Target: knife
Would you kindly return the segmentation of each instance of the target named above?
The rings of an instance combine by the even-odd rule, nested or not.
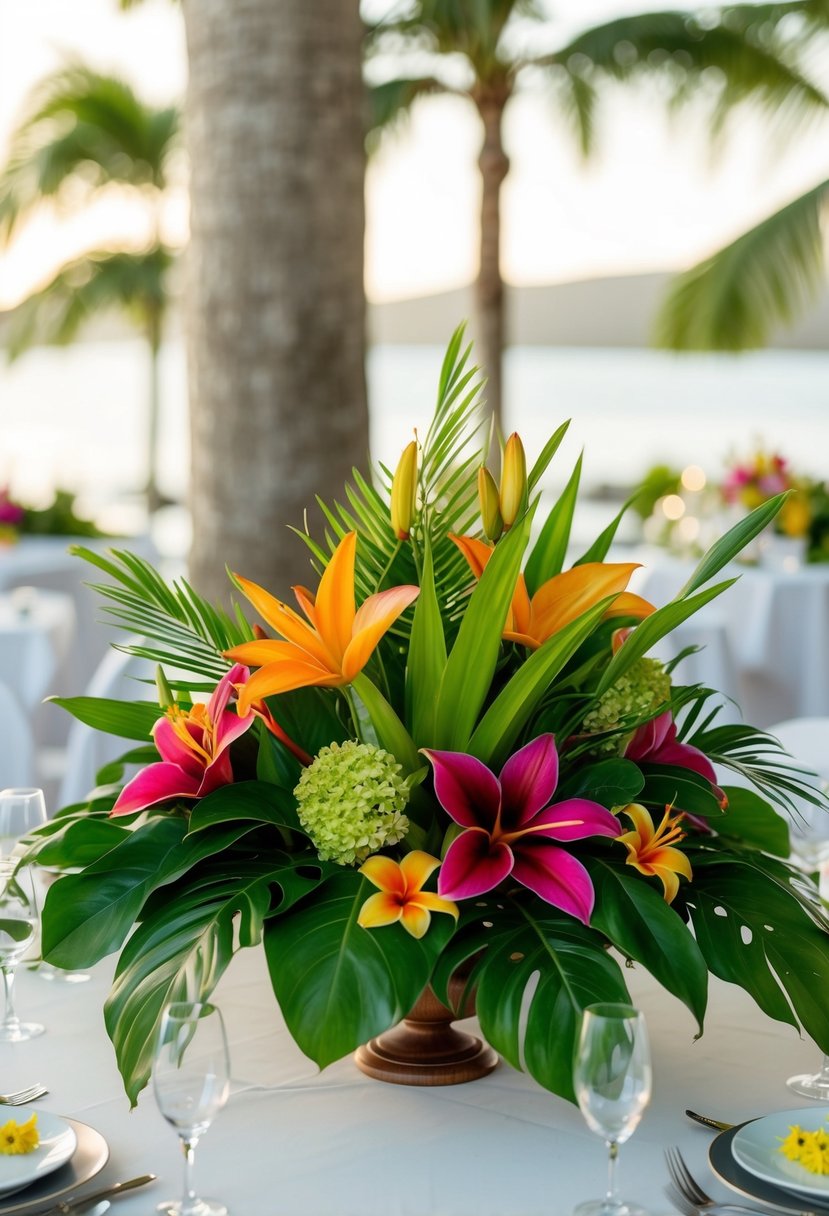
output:
[[[37,1216],[78,1216],[82,1213],[87,1213],[92,1206],[101,1200],[115,1197],[125,1192],[142,1186],[155,1180],[157,1175],[151,1174],[146,1174],[127,1181],[113,1184],[79,1198],[69,1201],[61,1201],[37,1214]],[[98,1216],[97,1211],[90,1216]]]
[[[736,1125],[726,1122],[717,1120],[705,1115],[700,1114],[689,1109],[685,1109],[685,1113],[689,1118],[707,1128],[721,1132],[730,1130]]]

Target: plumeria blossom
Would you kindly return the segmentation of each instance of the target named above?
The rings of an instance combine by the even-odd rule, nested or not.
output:
[[[434,893],[422,890],[423,885],[440,864],[438,859],[422,851],[416,850],[405,855],[400,863],[384,855],[376,855],[367,859],[359,869],[380,890],[365,901],[358,916],[358,924],[365,928],[376,928],[399,922],[408,933],[418,939],[424,936],[429,927],[432,912],[451,914],[457,921],[459,913],[455,903]]]
[[[503,634],[503,638],[534,649],[590,608],[609,596],[616,597],[605,613],[605,618],[625,616],[642,619],[655,611],[654,606],[641,597],[625,590],[638,563],[607,563],[595,562],[583,564],[549,578],[530,598],[523,573],[519,575]],[[460,549],[476,578],[480,577],[494,551],[493,547],[474,537],[449,535]]]
[[[549,903],[588,924],[594,903],[593,885],[583,864],[558,845],[596,835],[617,838],[620,826],[615,816],[597,803],[576,797],[549,806],[558,781],[558,757],[553,734],[542,734],[508,758],[498,777],[476,757],[462,753],[423,749],[433,766],[435,795],[446,812],[463,829],[448,847],[439,876],[438,891],[444,898],[465,899],[490,891],[508,877],[523,885]]]
[[[665,902],[671,903],[679,890],[679,874],[690,880],[693,874],[688,857],[674,845],[683,839],[685,835],[678,826],[683,814],[671,816],[671,806],[666,806],[660,825],[656,828],[650,812],[640,804],[629,804],[622,812],[634,825],[632,830],[622,834],[618,838],[628,851],[627,864],[631,865],[644,875],[658,877],[662,883]]]
[[[307,620],[253,582],[235,575],[239,586],[259,614],[283,640],[255,639],[224,652],[229,659],[259,668],[240,692],[239,707],[242,714],[261,698],[308,686],[340,686],[348,684],[360,673],[384,634],[419,594],[419,587],[405,584],[370,596],[356,610],[354,576],[357,533],[347,533],[335,550],[322,577],[316,596],[303,586],[294,587],[294,594]]]
[[[625,757],[636,762],[646,762],[669,765],[694,771],[709,781],[723,809],[727,806],[727,797],[718,785],[715,769],[709,759],[697,747],[677,741],[677,728],[670,711],[666,711],[655,718],[637,728],[624,753]]]
[[[232,783],[234,779],[228,748],[254,723],[254,711],[234,712],[229,706],[239,687],[246,683],[249,673],[242,665],[235,665],[220,680],[207,704],[197,702],[189,711],[172,704],[153,726],[152,735],[162,760],[145,768],[126,784],[113,807],[112,816],[132,814],[162,802],[177,798],[195,799],[203,797],[218,787]]]

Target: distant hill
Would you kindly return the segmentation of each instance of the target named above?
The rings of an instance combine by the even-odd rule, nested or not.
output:
[[[640,275],[598,278],[548,286],[508,288],[508,343],[516,345],[621,347],[649,347],[653,320],[670,277],[666,272]],[[472,287],[466,287],[434,295],[369,305],[367,326],[372,344],[445,344],[446,337],[462,319],[470,320],[470,337],[474,337]],[[780,331],[771,345],[780,348],[823,350],[829,348],[829,286],[803,320],[793,329]],[[119,317],[111,316],[92,323],[85,335],[98,340],[123,338],[130,330]],[[168,333],[172,336],[180,330],[180,321],[174,308]],[[10,314],[0,313],[0,348],[4,343],[4,333]]]

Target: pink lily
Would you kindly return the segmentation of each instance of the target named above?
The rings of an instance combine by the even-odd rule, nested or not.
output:
[[[143,769],[121,790],[110,816],[133,814],[156,804],[176,798],[196,799],[204,796],[220,786],[232,783],[234,778],[229,753],[230,744],[247,730],[255,720],[254,710],[242,715],[229,709],[230,700],[236,695],[236,686],[246,683],[250,673],[246,667],[236,664],[222,677],[207,704],[197,703],[187,712],[174,705],[154,724],[152,735],[162,760]]]
[[[624,753],[625,757],[631,760],[670,765],[694,771],[709,781],[723,809],[727,806],[727,797],[718,785],[715,769],[703,752],[694,746],[677,741],[677,729],[670,710],[665,712],[637,728]]]
[[[558,757],[553,734],[538,736],[508,759],[498,777],[476,757],[462,753],[423,749],[433,765],[435,795],[443,808],[464,830],[451,842],[440,871],[438,889],[441,896],[452,900],[469,898],[488,892],[509,877],[530,889],[547,902],[588,924],[594,903],[593,885],[583,864],[557,844],[599,835],[615,838],[619,835],[619,822],[607,809],[592,801],[575,797],[549,806],[558,781]]]

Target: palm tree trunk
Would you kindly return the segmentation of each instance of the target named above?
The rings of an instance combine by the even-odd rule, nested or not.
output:
[[[184,0],[190,67],[187,125],[191,165],[191,231],[187,313],[192,455],[191,505],[195,527],[189,574],[197,588],[214,599],[228,592],[224,563],[281,596],[291,583],[309,580],[308,551],[287,525],[302,527],[305,508],[314,508],[314,495],[339,496],[354,464],[365,467],[368,449],[363,293],[364,165],[361,60],[362,29],[357,0]]]
[[[476,289],[477,321],[482,365],[487,375],[486,400],[499,432],[503,433],[502,369],[506,330],[504,287],[500,267],[500,191],[509,169],[509,161],[503,148],[502,131],[503,112],[510,95],[510,84],[505,80],[486,85],[478,84],[472,94],[483,124],[484,136],[479,161],[482,188],[480,219],[480,261]]]
[[[159,361],[163,324],[162,311],[156,306],[151,304],[148,311],[146,331],[150,355],[147,445],[147,480],[145,486],[145,495],[148,511],[151,515],[164,503],[158,485],[158,471],[160,420],[160,374]]]

